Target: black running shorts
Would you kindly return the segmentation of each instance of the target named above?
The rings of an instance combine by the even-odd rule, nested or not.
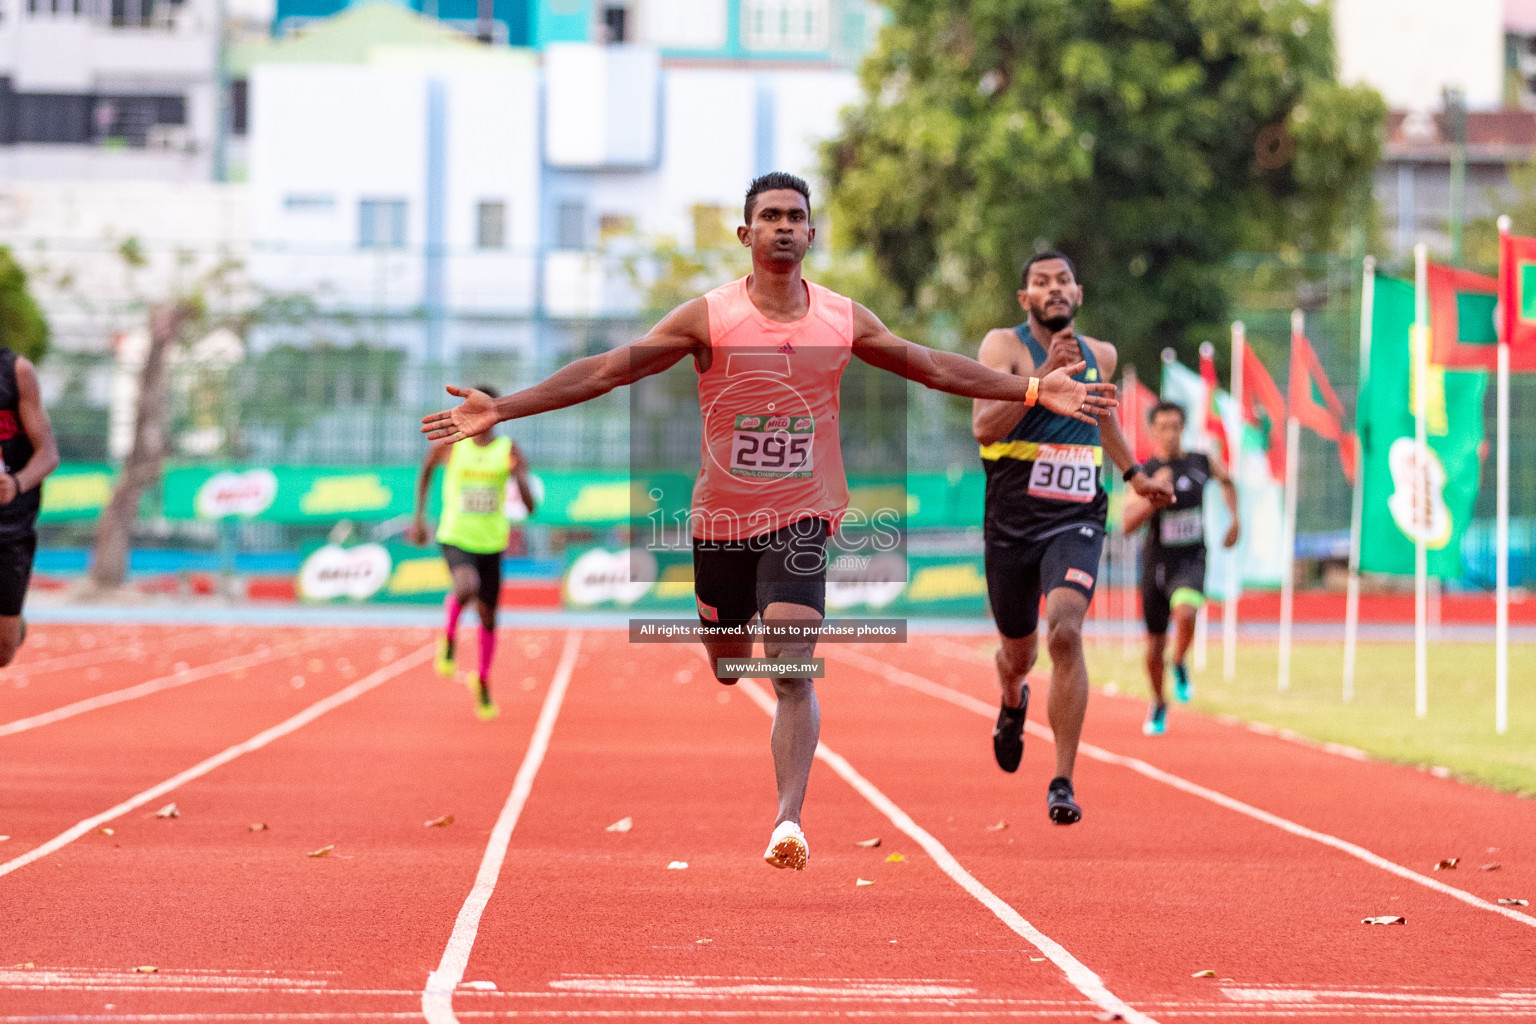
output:
[[[1165,552],[1163,556],[1150,563],[1143,563],[1140,588],[1144,622],[1148,633],[1155,635],[1166,634],[1170,620],[1173,597],[1179,591],[1191,591],[1203,597],[1206,571],[1206,551],[1202,545],[1188,552],[1171,555]]]
[[[744,626],[760,611],[775,603],[789,603],[814,608],[819,614],[825,611],[827,521],[819,518],[805,518],[772,533],[736,541],[708,541],[694,538],[694,573],[697,611],[702,624],[733,628]]]
[[[29,533],[21,537],[0,539],[0,616],[17,616],[21,614],[31,576],[37,541],[35,533]]]
[[[1003,544],[989,541],[985,546],[985,565],[989,597],[997,628],[1004,637],[1017,639],[1034,633],[1038,627],[1040,599],[1060,586],[1075,589],[1092,601],[1104,538],[1102,526],[1081,524],[1063,529],[1041,540]]]
[[[477,598],[480,602],[494,607],[499,603],[502,568],[502,553],[480,554],[469,552],[450,544],[442,543],[440,549],[451,570],[467,567],[475,570],[478,580]]]

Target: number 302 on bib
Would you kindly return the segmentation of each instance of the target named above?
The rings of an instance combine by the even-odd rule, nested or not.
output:
[[[1097,468],[1094,449],[1089,446],[1040,444],[1036,455],[1027,493],[1033,497],[1062,501],[1086,503],[1094,499],[1097,488]]]

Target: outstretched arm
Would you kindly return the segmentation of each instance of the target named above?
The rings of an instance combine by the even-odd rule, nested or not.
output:
[[[895,336],[874,314],[855,302],[853,354],[873,366],[893,372],[933,389],[976,399],[997,399],[1012,403],[1029,403],[1030,378],[998,372],[960,354],[926,348]],[[1086,364],[1060,367],[1039,379],[1037,401],[1053,411],[1092,423],[1096,417],[1115,407],[1114,385],[1106,383],[1086,384],[1071,379]]]
[[[586,402],[620,387],[664,371],[708,344],[708,314],[705,299],[695,299],[676,308],[643,338],[633,344],[571,362],[538,384],[495,400],[474,389],[449,386],[446,391],[466,401],[454,409],[422,417],[422,431],[432,440],[453,443],[483,432],[501,421],[526,417]]]

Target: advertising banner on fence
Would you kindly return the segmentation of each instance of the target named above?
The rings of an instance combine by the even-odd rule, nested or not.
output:
[[[347,544],[329,543],[307,549],[295,584],[300,600],[311,602],[361,602],[436,603],[442,600],[450,585],[450,574],[447,564],[435,548],[417,547],[393,542],[371,543]]]
[[[96,518],[110,501],[116,474],[110,465],[102,463],[71,463],[62,465],[43,483],[39,522],[89,521]]]

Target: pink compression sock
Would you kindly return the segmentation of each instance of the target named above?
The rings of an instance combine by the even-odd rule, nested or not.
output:
[[[494,630],[486,629],[483,625],[478,629],[479,643],[479,673],[481,680],[486,680],[493,660],[496,644],[496,635]]]
[[[451,643],[454,639],[459,619],[463,609],[455,594],[451,592],[446,596],[445,602],[446,622],[445,626],[446,636]]]

